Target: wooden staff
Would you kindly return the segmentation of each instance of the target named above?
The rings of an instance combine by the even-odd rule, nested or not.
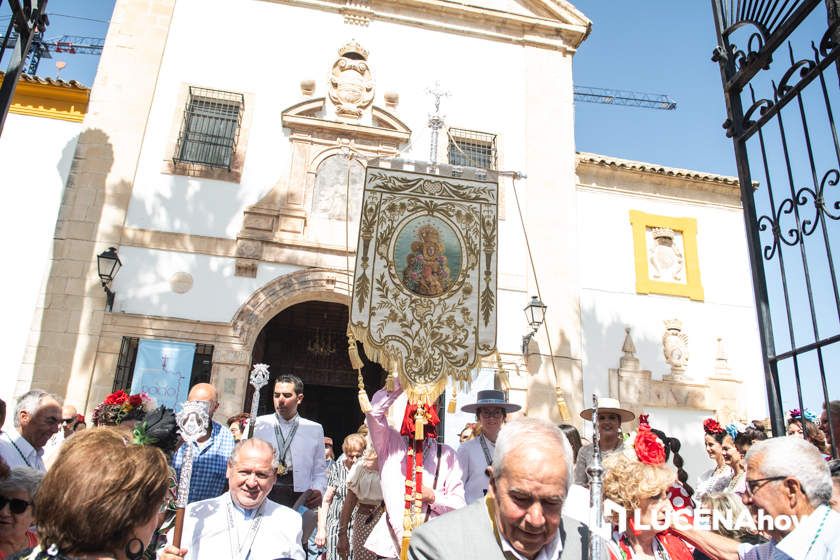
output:
[[[176,414],[176,419],[180,435],[186,447],[184,458],[180,472],[176,502],[176,513],[173,539],[172,543],[176,548],[180,548],[183,529],[185,510],[188,503],[190,487],[194,458],[194,449],[199,439],[206,434],[210,426],[209,405],[208,401],[188,401],[183,404],[181,412]]]
[[[254,365],[248,381],[254,389],[252,396],[250,417],[243,433],[242,439],[252,438],[255,429],[260,399],[261,389],[268,384],[269,378],[269,367],[267,364],[259,363]]]

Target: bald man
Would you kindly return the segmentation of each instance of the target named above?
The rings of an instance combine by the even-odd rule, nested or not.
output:
[[[204,436],[198,440],[197,449],[194,453],[194,459],[192,473],[190,481],[189,503],[218,497],[227,490],[227,463],[235,445],[235,440],[228,428],[212,420],[214,414],[219,406],[217,392],[211,384],[200,383],[193,386],[188,395],[188,401],[205,401],[209,403],[209,412],[211,420],[211,426]],[[173,464],[179,477],[187,446],[183,445],[178,450],[173,460]]]

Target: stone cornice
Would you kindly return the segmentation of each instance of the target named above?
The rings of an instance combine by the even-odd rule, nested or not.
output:
[[[648,163],[583,152],[579,152],[576,157],[576,169],[579,187],[649,195],[657,197],[701,201],[705,203],[714,203],[735,207],[740,206],[740,190],[738,178],[734,177]]]
[[[625,170],[629,172],[637,172],[697,181],[728,185],[737,189],[739,185],[738,177],[727,176],[679,168],[669,167],[651,163],[629,160],[585,152],[577,152],[576,157],[577,165],[606,167],[618,171]]]
[[[519,14],[449,0],[410,0],[388,1],[314,0],[262,0],[270,2],[300,6],[343,14],[349,22],[365,25],[371,20],[384,21],[529,46],[574,53],[576,48],[585,40],[591,29],[591,23],[589,19],[565,0],[533,0],[526,3],[536,12],[532,15]]]

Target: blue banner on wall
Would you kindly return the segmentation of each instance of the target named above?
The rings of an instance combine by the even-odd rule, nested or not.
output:
[[[132,394],[144,392],[154,399],[157,404],[173,409],[187,399],[195,352],[195,344],[161,340],[150,340],[143,339],[139,341],[131,389]]]

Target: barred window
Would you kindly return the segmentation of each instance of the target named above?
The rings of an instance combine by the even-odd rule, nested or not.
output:
[[[449,141],[448,148],[448,160],[450,165],[475,167],[479,168],[496,169],[496,135],[488,133],[462,129],[450,128],[448,132]]]
[[[240,130],[245,97],[241,94],[194,87],[189,87],[189,94],[174,159],[175,163],[189,163],[230,169]]]

